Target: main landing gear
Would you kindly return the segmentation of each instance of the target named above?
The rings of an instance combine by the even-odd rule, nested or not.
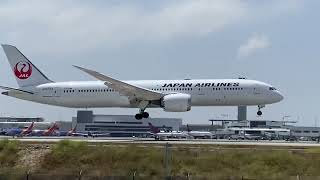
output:
[[[146,107],[151,103],[147,101],[143,101],[139,103],[140,112],[139,113],[135,115],[135,118],[138,120],[140,120],[144,118],[149,118],[149,113],[147,112],[145,112]]]
[[[258,105],[258,110],[257,114],[258,116],[262,116],[263,113],[262,113],[261,109],[265,107],[265,105]]]
[[[147,112],[142,112],[137,114],[136,113],[135,117],[137,120],[141,120],[143,118],[149,118],[149,113]]]

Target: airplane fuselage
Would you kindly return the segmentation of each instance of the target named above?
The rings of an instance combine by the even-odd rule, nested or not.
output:
[[[170,94],[177,93],[189,94],[191,97],[191,106],[240,106],[263,105],[275,103],[281,101],[283,97],[278,90],[265,83],[253,80],[239,79],[209,79],[207,80],[154,80],[132,81],[125,81],[126,83],[134,85],[153,91]],[[76,82],[66,82],[48,83],[35,86],[20,88],[21,89],[32,93],[34,94],[23,93],[12,91],[5,92],[3,94],[21,99],[39,103],[72,108],[93,108],[114,107],[137,108],[138,104],[132,103],[132,100],[116,91],[106,86],[103,81],[80,81]],[[153,102],[149,107],[160,107],[157,102]]]

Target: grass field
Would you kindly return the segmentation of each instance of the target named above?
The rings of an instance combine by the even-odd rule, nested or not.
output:
[[[285,148],[280,149],[274,148],[239,147],[195,146],[191,148],[187,146],[178,145],[170,148],[168,158],[169,170],[170,176],[190,177],[190,179],[225,179],[232,177],[239,180],[243,177],[249,179],[287,179],[289,178],[296,179],[297,175],[303,177],[312,177],[312,179],[320,175],[320,148],[295,149]],[[165,151],[164,147],[151,145],[130,145],[122,144],[116,145],[100,144],[88,144],[83,142],[62,141],[54,145],[50,145],[48,153],[41,157],[35,169],[30,173],[34,175],[39,174],[44,174],[49,177],[56,177],[66,175],[73,175],[74,178],[81,173],[83,177],[100,177],[113,176],[132,177],[134,173],[138,179],[160,179],[165,176],[164,157]],[[29,145],[19,143],[15,141],[0,141],[0,176],[15,179],[25,175],[28,170],[28,164],[24,167],[18,166],[19,162],[19,152]]]

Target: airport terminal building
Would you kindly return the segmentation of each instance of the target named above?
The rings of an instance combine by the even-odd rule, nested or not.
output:
[[[123,137],[146,137],[150,135],[150,128],[148,124],[149,123],[156,127],[165,131],[178,131],[182,125],[182,119],[170,118],[151,118],[139,120],[136,120],[134,116],[130,115],[99,115],[95,114],[91,111],[78,111],[77,116],[72,118],[72,127],[77,126],[77,132],[85,132],[106,133],[110,133],[110,136]]]
[[[217,138],[225,138],[235,134],[258,133],[263,131],[268,132],[276,132],[274,134],[290,136],[298,138],[311,138],[320,137],[320,127],[305,127],[292,125],[297,122],[291,121],[254,120],[209,120],[212,124],[196,124],[182,125],[182,119],[174,118],[151,118],[139,120],[136,120],[133,115],[110,115],[94,114],[93,111],[78,111],[77,116],[72,118],[72,121],[58,121],[59,131],[68,131],[74,127],[76,127],[76,132],[88,132],[104,134],[108,134],[108,136],[119,137],[146,137],[150,136],[150,128],[148,123],[150,123],[161,130],[168,132],[171,131],[187,131],[187,130],[212,132]],[[48,129],[54,122],[46,122],[43,118],[37,117],[0,117],[0,130],[15,128],[24,128],[29,126],[31,122],[35,121],[35,129]]]

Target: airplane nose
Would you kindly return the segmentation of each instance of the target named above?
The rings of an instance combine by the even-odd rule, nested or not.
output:
[[[283,100],[284,98],[284,96],[279,92],[274,93],[277,95],[275,95],[276,97],[276,101],[279,102]]]

